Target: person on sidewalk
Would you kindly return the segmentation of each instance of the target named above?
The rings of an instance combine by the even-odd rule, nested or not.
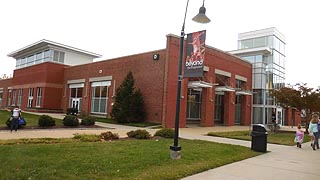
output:
[[[317,150],[315,148],[316,146],[318,150],[319,149],[319,145],[318,140],[319,139],[318,124],[319,118],[317,114],[313,114],[315,115],[312,115],[312,118],[309,124],[309,133],[312,133],[314,137],[313,139],[314,139],[311,145],[313,150]]]
[[[302,129],[301,128],[301,124],[298,124],[296,132],[295,142],[297,143],[297,147],[300,148],[301,148],[301,145],[303,141],[304,137],[304,133]]]
[[[17,105],[12,111],[12,120],[10,128],[11,131],[11,133],[14,128],[16,132],[17,131],[19,124],[19,119],[21,116],[21,111]]]

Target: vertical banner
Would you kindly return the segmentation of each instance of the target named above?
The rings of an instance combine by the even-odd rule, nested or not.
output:
[[[204,30],[202,31],[196,32],[188,34],[187,35],[186,56],[185,66],[184,71],[184,77],[202,77],[203,75],[204,59],[205,49],[205,45],[206,31]]]

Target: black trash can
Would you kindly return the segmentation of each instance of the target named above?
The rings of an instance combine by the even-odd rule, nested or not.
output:
[[[251,149],[258,152],[266,152],[267,150],[267,137],[268,133],[264,125],[262,124],[254,124],[253,127],[251,134],[252,138],[251,143]]]

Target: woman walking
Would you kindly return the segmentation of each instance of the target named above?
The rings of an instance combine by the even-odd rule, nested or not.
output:
[[[314,137],[314,139],[311,145],[312,145],[312,149],[315,150],[316,150],[315,148],[316,146],[318,150],[319,148],[319,141],[318,143],[319,135],[318,126],[319,116],[317,114],[313,114],[315,115],[312,115],[312,118],[309,124],[309,133],[313,133],[311,135],[315,136]]]

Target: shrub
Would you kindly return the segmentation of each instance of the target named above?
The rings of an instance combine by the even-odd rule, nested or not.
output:
[[[145,114],[144,100],[143,96],[140,90],[135,88],[134,83],[134,78],[132,72],[130,71],[125,78],[116,91],[115,101],[111,111],[111,116],[116,122],[121,123],[144,122],[146,113]]]
[[[108,140],[112,140],[119,139],[119,135],[117,133],[113,133],[110,131],[106,131],[108,132],[104,132],[100,134],[101,139]]]
[[[76,133],[73,138],[75,139],[79,139],[80,141],[87,142],[95,142],[100,141],[100,137],[99,135],[91,134],[80,134]]]
[[[76,108],[68,108],[67,111],[67,113],[65,114],[70,115],[77,115],[78,113],[78,109]]]
[[[77,117],[73,115],[69,115],[65,116],[63,120],[63,124],[66,126],[77,126],[79,125],[79,121]]]
[[[173,138],[174,136],[174,129],[167,128],[163,128],[157,131],[156,132],[154,136],[158,136],[166,138]]]
[[[55,121],[51,116],[45,115],[43,115],[39,117],[38,121],[38,125],[41,127],[49,127],[57,125],[55,123]]]
[[[94,125],[96,120],[96,118],[91,116],[87,116],[89,117],[84,117],[81,122],[81,125],[88,125],[86,126],[90,125]]]
[[[151,136],[149,132],[145,130],[137,129],[139,130],[131,131],[127,133],[128,137],[130,137],[138,139],[149,139]]]

